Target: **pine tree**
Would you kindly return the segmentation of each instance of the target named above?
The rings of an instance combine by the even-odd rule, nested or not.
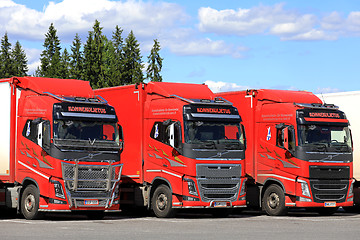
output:
[[[67,49],[65,48],[61,56],[60,63],[61,68],[60,75],[59,77],[65,79],[69,79],[70,77],[70,55],[68,53]]]
[[[114,49],[114,58],[112,63],[111,61],[110,72],[111,70],[110,76],[110,80],[111,86],[118,86],[123,84],[122,81],[122,75],[124,67],[123,68],[124,62],[124,55],[123,51],[124,45],[122,36],[123,30],[117,25],[116,24],[115,31],[114,33],[113,31],[112,41]]]
[[[104,44],[103,61],[104,59],[103,66],[103,79],[104,79],[101,87],[108,87],[115,86],[112,82],[113,76],[114,76],[116,72],[115,53],[115,49],[112,41],[108,40],[104,35]]]
[[[22,77],[27,75],[28,69],[27,62],[27,58],[24,50],[23,50],[21,45],[19,41],[18,40],[15,44],[14,48],[12,49],[11,56],[13,63],[13,75],[16,76]]]
[[[125,40],[124,53],[124,69],[122,74],[122,78],[123,84],[130,84],[139,83],[143,82],[144,79],[142,71],[143,67],[140,51],[139,44],[135,37],[133,33],[133,31],[131,31],[128,36]]]
[[[81,51],[81,40],[78,34],[76,34],[73,42],[71,48],[71,52],[72,52],[70,56],[71,60],[70,61],[70,78],[77,79],[82,79],[83,77],[83,67],[84,63],[83,54]]]
[[[88,37],[86,42],[84,45],[84,61],[83,68],[84,66],[83,73],[83,79],[89,81],[91,85],[93,85],[94,79],[91,77],[93,73],[92,71],[92,67],[94,63],[93,51],[92,46],[93,48],[93,32],[89,31]]]
[[[54,26],[52,22],[46,35],[45,33],[45,40],[43,45],[45,49],[42,51],[40,60],[41,62],[40,66],[37,71],[36,74],[37,76],[48,77],[61,77],[61,68],[60,57],[61,59],[60,53],[61,49],[60,45],[60,41],[57,36],[56,33],[57,31]]]
[[[84,76],[85,80],[88,80],[93,88],[99,88],[104,86],[104,80],[105,82],[104,75],[104,64],[103,66],[104,61],[103,57],[104,51],[104,42],[102,32],[102,27],[100,27],[100,22],[96,20],[93,27],[93,31],[90,31],[89,34],[88,39],[84,47]]]
[[[12,76],[13,74],[13,63],[11,57],[11,44],[9,41],[7,33],[6,32],[4,36],[1,40],[0,59],[1,64],[0,69],[0,77],[3,78],[7,78]]]
[[[157,39],[156,40],[155,38],[153,47],[152,47],[150,55],[148,57],[148,61],[149,65],[148,65],[146,73],[147,73],[146,78],[147,78],[151,81],[158,82],[162,82],[162,77],[160,74],[162,68],[162,64],[163,58],[160,57],[159,51],[161,50],[160,45]]]

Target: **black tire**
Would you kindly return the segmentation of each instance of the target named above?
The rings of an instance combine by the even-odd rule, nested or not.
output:
[[[268,187],[265,191],[262,200],[262,206],[268,215],[273,216],[279,216],[284,215],[288,212],[285,206],[285,196],[284,192],[280,186],[273,184]]]
[[[316,212],[317,211],[319,215],[324,216],[330,216],[336,213],[338,209],[338,207],[323,207],[319,208],[316,208]]]
[[[29,220],[33,220],[42,218],[43,214],[39,212],[39,202],[40,196],[38,188],[34,185],[31,184],[26,187],[22,194],[21,199],[21,212],[24,217]]]
[[[85,214],[89,220],[102,220],[105,216],[106,215],[104,211],[86,211]]]
[[[161,185],[156,188],[152,197],[151,206],[154,213],[158,218],[169,218],[175,216],[175,209],[172,208],[172,194],[170,188],[166,185]]]

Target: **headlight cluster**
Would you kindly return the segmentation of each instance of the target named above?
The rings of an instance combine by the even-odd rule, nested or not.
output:
[[[185,181],[187,182],[189,194],[196,196],[198,196],[198,195],[196,187],[195,182],[191,179],[184,178],[184,182]]]
[[[353,179],[350,186],[348,197],[354,196],[353,195],[353,187],[355,180]]]
[[[300,182],[302,191],[302,195],[309,197],[311,197],[309,187],[307,183],[308,182],[303,181],[305,182]]]
[[[59,181],[55,181],[53,180],[51,181],[54,185],[55,196],[59,198],[65,199],[65,196],[62,185],[61,184]]]
[[[240,196],[244,195],[246,190],[246,179],[244,179],[242,184],[240,192]]]

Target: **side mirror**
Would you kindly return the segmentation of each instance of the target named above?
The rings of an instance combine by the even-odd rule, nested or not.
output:
[[[122,126],[118,124],[119,140],[120,153],[123,149],[124,147],[123,131]]]
[[[283,145],[285,149],[291,153],[293,152],[294,148],[294,140],[295,142],[294,135],[294,127],[292,126],[287,126],[289,127],[286,127],[282,130],[283,134]]]
[[[244,146],[244,150],[248,149],[247,148],[247,144],[245,132],[245,128],[243,124],[241,124],[241,130],[243,135],[242,138],[243,136]]]
[[[174,149],[178,150],[179,146],[180,148],[181,138],[181,131],[180,126],[178,122],[174,122],[170,124],[168,128],[169,128],[168,135],[169,141],[169,145],[173,147]]]
[[[284,128],[283,131],[282,129],[284,138],[283,141],[284,141],[283,145],[285,149],[289,151],[289,127]]]
[[[38,127],[37,132],[37,143],[41,148],[43,145],[43,123],[45,122],[42,122],[38,124],[37,129]]]
[[[37,144],[41,147],[42,147],[45,152],[49,153],[50,149],[51,136],[50,126],[50,122],[48,121],[42,121],[38,123],[37,128]]]

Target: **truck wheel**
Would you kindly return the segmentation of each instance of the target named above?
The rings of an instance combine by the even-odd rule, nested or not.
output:
[[[169,187],[165,185],[161,185],[156,188],[156,189],[153,195],[151,203],[152,207],[152,209],[155,215],[160,218],[169,218],[174,216],[175,215],[175,211],[172,207],[172,195],[171,191]]]
[[[264,195],[262,199],[262,205],[267,214],[271,216],[278,216],[285,215],[287,211],[286,207],[285,206],[285,196],[283,191],[281,187],[277,185],[273,184],[268,187],[265,191]]]
[[[39,197],[40,195],[38,190],[36,186],[31,184],[26,187],[22,195],[21,200],[21,212],[25,218],[29,220],[33,220],[38,219],[42,217],[42,213],[39,212]]]

